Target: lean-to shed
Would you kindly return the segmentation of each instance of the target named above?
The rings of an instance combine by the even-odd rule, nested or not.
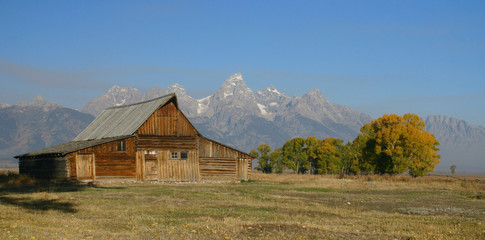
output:
[[[73,141],[14,157],[19,159],[19,174],[27,174],[35,177],[77,180],[123,179],[131,179],[141,181],[211,181],[248,180],[251,174],[252,166],[251,155],[209,139],[202,136],[179,109],[175,93],[155,99],[125,106],[107,108],[83,131]]]

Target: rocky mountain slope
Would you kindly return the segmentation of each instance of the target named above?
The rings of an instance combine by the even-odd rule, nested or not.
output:
[[[11,159],[15,155],[63,143],[71,140],[89,124],[94,118],[92,115],[79,112],[75,110],[67,108],[63,108],[61,105],[46,101],[41,96],[37,96],[32,102],[11,106],[3,104],[0,108],[0,159]]]

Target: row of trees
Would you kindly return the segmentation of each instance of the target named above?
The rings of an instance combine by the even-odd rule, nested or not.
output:
[[[297,173],[328,174],[396,174],[406,172],[413,176],[422,176],[433,170],[439,162],[438,147],[439,143],[434,136],[425,130],[425,125],[418,115],[412,114],[406,114],[402,116],[392,114],[381,117],[362,127],[360,135],[351,142],[345,143],[342,139],[328,138],[321,140],[314,137],[303,138],[299,137],[289,140],[281,147],[273,151],[268,145],[262,144],[250,153],[254,158],[258,159],[259,164],[258,168],[265,173],[275,172],[280,173],[287,169],[291,169]]]

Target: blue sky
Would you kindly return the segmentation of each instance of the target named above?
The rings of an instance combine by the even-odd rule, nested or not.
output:
[[[485,1],[204,1],[16,1],[2,0],[0,6],[0,103],[16,104],[22,100],[29,101],[39,94],[48,100],[70,107],[80,109],[91,99],[102,94],[113,85],[132,86],[144,91],[154,86],[165,88],[173,83],[180,83],[193,97],[202,98],[217,90],[225,79],[233,73],[241,72],[248,86],[255,91],[272,85],[289,96],[301,96],[316,87],[333,103],[343,104],[377,118],[386,113],[416,113],[422,116],[433,115],[445,115],[465,120],[473,124],[485,126]]]

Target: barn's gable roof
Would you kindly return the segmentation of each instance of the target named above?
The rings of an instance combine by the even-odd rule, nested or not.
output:
[[[174,98],[176,105],[177,103],[175,94],[170,94],[147,101],[134,104],[117,107],[106,108],[93,122],[76,137],[73,141],[79,141],[97,139],[109,138],[121,136],[133,135],[152,114],[161,106],[165,104]]]
[[[24,154],[23,155],[15,156],[15,158],[32,157],[44,156],[49,155],[64,155],[80,150],[92,147],[106,143],[119,140],[126,139],[132,136],[119,136],[117,137],[107,138],[82,141],[72,141],[54,146]]]

